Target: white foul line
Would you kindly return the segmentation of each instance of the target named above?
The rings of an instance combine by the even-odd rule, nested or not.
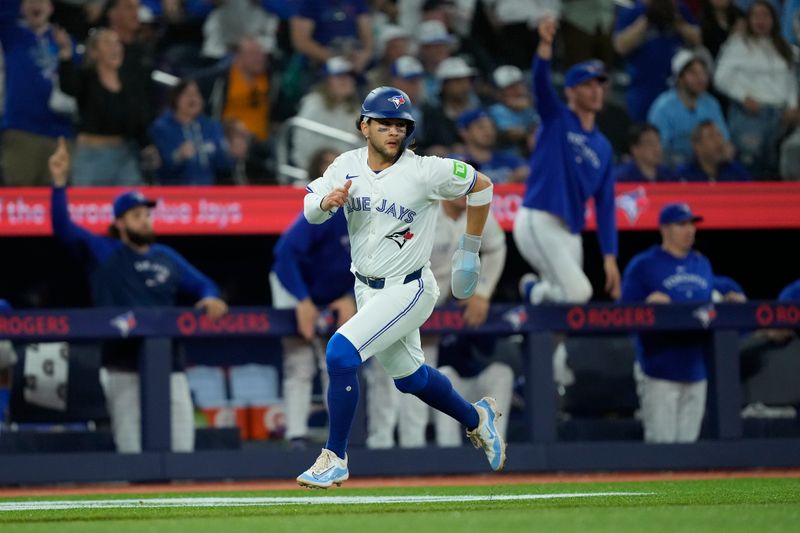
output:
[[[68,510],[75,509],[169,508],[190,507],[235,507],[258,506],[307,505],[352,505],[375,504],[428,503],[518,501],[619,496],[642,496],[655,494],[648,492],[601,492],[597,493],[565,493],[541,494],[492,495],[404,496],[319,496],[297,497],[213,497],[89,500],[61,500],[0,502],[0,512],[13,511]]]

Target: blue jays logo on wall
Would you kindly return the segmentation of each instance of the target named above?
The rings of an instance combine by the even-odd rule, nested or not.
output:
[[[127,312],[119,315],[111,319],[110,324],[119,331],[122,337],[127,337],[131,331],[135,328],[137,324],[135,316],[131,310]]]
[[[644,187],[639,187],[635,189],[621,194],[616,199],[616,206],[623,211],[629,223],[634,224],[649,203]]]
[[[503,320],[509,322],[515,331],[519,330],[528,320],[528,316],[526,311],[525,306],[517,306],[504,313],[502,316]]]
[[[406,103],[406,102],[405,98],[401,95],[397,94],[387,99],[394,104],[397,109],[402,105]]]
[[[697,319],[701,323],[704,328],[708,328],[711,322],[717,317],[717,313],[715,308],[713,304],[708,304],[703,306],[702,306],[693,311],[692,316]]]

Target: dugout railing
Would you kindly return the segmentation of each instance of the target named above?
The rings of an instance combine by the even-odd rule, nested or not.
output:
[[[718,304],[542,306],[492,305],[488,321],[478,329],[465,326],[458,308],[437,309],[422,328],[428,333],[468,333],[474,335],[524,335],[526,358],[525,412],[528,440],[509,444],[507,471],[524,472],[800,467],[800,438],[743,439],[738,339],[742,331],[764,328],[800,328],[800,302],[781,303],[764,301],[739,304]],[[107,308],[21,311],[0,313],[0,337],[17,342],[117,339],[124,337],[144,337],[141,357],[143,454],[130,455],[104,452],[0,454],[0,485],[76,482],[291,478],[306,468],[319,452],[249,448],[180,454],[169,452],[169,393],[171,338],[282,336],[295,332],[294,312],[260,307],[239,308],[215,323],[192,309],[127,309]],[[573,335],[628,333],[635,331],[707,330],[714,339],[707,407],[712,437],[692,444],[650,444],[627,441],[559,442],[557,436],[557,411],[552,359],[554,333]],[[468,447],[440,449],[430,445],[422,452],[410,449],[372,450],[351,447],[351,475],[410,475],[478,473],[488,471],[483,455]]]

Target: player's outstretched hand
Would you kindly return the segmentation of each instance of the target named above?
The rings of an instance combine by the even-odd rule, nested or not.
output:
[[[454,255],[452,261],[451,292],[456,299],[466,299],[473,295],[476,288],[480,273],[480,259],[478,253],[481,242],[481,238],[476,236],[463,234],[459,242],[459,246]]]
[[[325,196],[320,203],[320,208],[325,211],[328,211],[334,208],[342,207],[347,201],[349,194],[349,190],[352,184],[352,180],[347,180],[343,187],[336,188]]]
[[[64,137],[59,137],[56,150],[48,159],[48,164],[53,184],[57,187],[63,187],[67,184],[70,166],[70,157]]]
[[[197,302],[195,306],[196,308],[204,310],[209,318],[215,320],[228,313],[228,306],[226,302],[219,298],[215,297],[205,297]]]
[[[552,16],[546,16],[539,21],[538,28],[539,37],[544,43],[549,45],[552,44],[558,27],[558,21]]]

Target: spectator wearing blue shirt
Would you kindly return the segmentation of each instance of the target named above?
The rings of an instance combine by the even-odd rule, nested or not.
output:
[[[675,87],[659,95],[648,112],[648,121],[658,128],[665,153],[665,160],[669,166],[676,168],[690,160],[692,156],[691,134],[698,123],[709,120],[714,122],[726,141],[731,139],[720,104],[708,91],[711,62],[710,55],[704,49],[692,50],[682,49],[672,59],[672,70],[675,81]]]
[[[72,115],[75,111],[75,102],[58,91],[58,48],[54,36],[54,29],[50,22],[53,6],[51,0],[2,0],[0,4],[0,37],[5,63],[5,108],[0,127],[3,131],[2,140],[3,147],[1,164],[6,186],[47,186],[50,178],[46,159],[55,150],[58,136],[72,137],[73,133]]]
[[[515,183],[524,182],[528,175],[528,168],[526,162],[516,154],[496,150],[496,141],[497,135],[495,126],[489,115],[484,109],[479,107],[465,112],[460,115],[456,122],[465,147],[464,153],[456,154],[450,157],[470,163],[478,170],[491,177],[494,183]]]
[[[725,139],[714,121],[707,120],[700,123],[695,127],[691,138],[694,157],[675,171],[678,181],[697,182],[744,181],[751,181],[752,177],[745,167],[733,158],[733,152],[731,146]]]
[[[512,150],[521,156],[527,157],[533,148],[535,140],[535,134],[540,123],[540,119],[533,104],[530,93],[524,82],[523,73],[518,67],[511,65],[501,65],[493,72],[492,79],[496,88],[497,102],[489,106],[488,112],[495,124],[498,135],[498,149]]]
[[[247,154],[247,143],[239,136],[229,145],[226,141],[221,123],[203,113],[203,100],[196,81],[183,80],[171,90],[169,98],[169,108],[150,126],[150,135],[159,153],[162,162],[158,177],[159,185],[213,185],[223,176],[231,173],[236,162],[243,162]]]
[[[204,310],[213,321],[227,313],[227,305],[219,296],[219,289],[212,281],[197,270],[172,248],[154,243],[151,209],[156,203],[135,191],[127,191],[117,196],[113,203],[113,221],[109,237],[95,235],[73,223],[68,210],[66,189],[70,160],[65,141],[60,138],[58,148],[48,160],[53,182],[51,198],[51,216],[53,232],[57,240],[81,258],[89,277],[93,302],[95,306],[127,308],[175,306],[179,292],[197,299],[196,307]],[[124,453],[141,453],[140,389],[138,371],[138,355],[141,344],[140,338],[104,342],[101,381],[105,392],[114,440],[118,451]],[[194,448],[193,410],[188,383],[178,352],[174,350],[171,395],[172,451],[191,452]]]
[[[670,168],[662,164],[663,152],[658,129],[653,125],[646,122],[632,125],[629,132],[629,152],[630,160],[615,167],[614,172],[614,182],[665,182],[674,181],[674,174]]]
[[[634,121],[644,121],[652,102],[666,89],[671,70],[671,59],[681,46],[693,47],[701,44],[701,32],[691,12],[681,0],[637,0],[629,7],[618,7],[613,40],[615,50],[625,58],[626,68],[631,80],[627,92],[628,109]]]
[[[345,56],[353,65],[356,73],[363,73],[373,55],[373,37],[370,12],[366,0],[300,0],[297,11],[290,19],[290,35],[293,48],[308,58],[316,65],[321,65],[334,56]]]
[[[283,389],[286,419],[286,438],[294,449],[304,449],[308,442],[308,419],[310,415],[314,378],[319,364],[323,398],[327,397],[328,380],[325,359],[325,342],[317,337],[317,325],[323,309],[336,312],[338,328],[355,314],[356,307],[353,292],[354,277],[350,270],[350,244],[343,208],[323,224],[310,224],[301,213],[279,239],[273,251],[274,259],[270,280],[273,307],[280,309],[295,309],[298,336],[283,338]],[[317,177],[328,165],[318,157],[312,157],[319,168],[309,170],[310,179]]]
[[[707,380],[706,358],[708,354],[710,338],[707,332],[671,332],[667,333],[642,333],[637,335],[635,373],[646,442],[659,443],[696,441],[699,435],[706,402]],[[714,277],[710,261],[701,254],[693,250],[697,222],[702,221],[702,217],[695,215],[687,204],[673,203],[664,206],[658,216],[662,242],[635,256],[628,265],[623,276],[622,301],[627,303],[644,302],[651,304],[667,304],[675,302],[711,303],[714,286]]]

